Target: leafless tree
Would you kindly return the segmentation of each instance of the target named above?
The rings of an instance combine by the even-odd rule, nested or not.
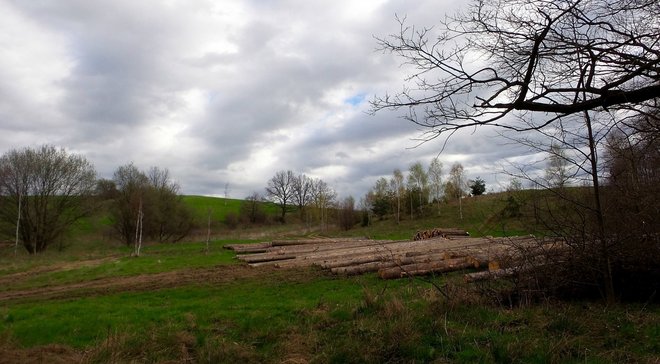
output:
[[[160,242],[175,242],[184,238],[190,231],[192,227],[192,214],[185,205],[178,194],[179,186],[170,176],[169,170],[151,166],[147,173],[140,171],[132,162],[130,164],[119,167],[114,174],[114,180],[117,190],[117,194],[112,211],[114,226],[121,238],[129,246],[134,245],[141,236],[135,233],[138,229],[142,231],[142,235]]]
[[[285,223],[285,220],[287,209],[294,197],[294,185],[296,178],[293,172],[290,170],[285,171],[281,170],[276,173],[268,182],[268,186],[266,188],[267,195],[281,208],[281,221]]]
[[[321,230],[323,230],[327,227],[328,221],[328,211],[333,205],[336,198],[336,193],[326,182],[321,179],[313,179],[312,188],[313,203],[318,214]]]
[[[350,230],[354,226],[356,222],[355,205],[355,201],[353,197],[349,196],[344,199],[341,203],[339,207],[339,217],[338,215],[339,222],[339,226],[344,230]]]
[[[240,215],[241,219],[253,224],[265,222],[266,218],[266,214],[263,209],[264,198],[257,192],[253,192],[252,194],[245,198],[241,205],[240,210]]]
[[[293,202],[298,208],[300,215],[301,222],[305,217],[306,207],[311,203],[312,199],[312,180],[304,174],[299,174],[293,181]]]
[[[88,201],[93,194],[96,181],[96,173],[92,165],[83,157],[49,145],[44,145],[37,148],[27,148],[19,150],[12,150],[0,157],[0,193],[4,202],[0,205],[0,217],[13,235],[17,231],[23,245],[31,255],[45,250],[49,244],[58,241],[71,225],[90,212]]]
[[[413,69],[403,90],[395,95],[386,95],[372,101],[373,110],[407,108],[407,120],[429,129],[424,139],[446,136],[460,129],[486,125],[491,125],[522,131],[547,127],[568,115],[594,110],[613,112],[619,110],[634,113],[644,113],[649,108],[655,108],[660,94],[660,24],[655,20],[660,12],[660,3],[656,0],[473,0],[465,12],[448,18],[436,28],[417,28],[400,19],[400,32],[379,40],[382,50],[399,55]],[[529,112],[546,113],[551,116],[530,122]],[[528,121],[519,123],[520,117]]]
[[[146,199],[149,182],[149,178],[132,163],[120,167],[114,172],[113,179],[117,187],[118,195],[111,213],[113,220],[113,225],[119,234],[122,241],[128,246],[134,246],[137,242],[137,237],[135,232],[138,231],[138,224],[143,208],[144,200]]]

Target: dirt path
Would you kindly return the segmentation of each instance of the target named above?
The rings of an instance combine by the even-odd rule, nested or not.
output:
[[[104,278],[90,281],[19,290],[0,292],[0,302],[19,300],[40,300],[66,298],[75,298],[93,296],[122,292],[149,291],[177,287],[193,284],[208,284],[215,285],[230,282],[241,279],[248,279],[271,274],[277,274],[282,271],[271,267],[255,268],[243,265],[224,265],[211,268],[188,269],[151,274],[146,274],[133,276]],[[294,279],[305,277],[305,273],[287,269],[286,276],[282,274],[283,278]]]

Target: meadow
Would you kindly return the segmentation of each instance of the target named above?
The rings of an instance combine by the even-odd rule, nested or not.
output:
[[[273,225],[236,229],[216,228],[209,246],[201,239],[170,244],[147,244],[140,257],[131,256],[132,250],[99,233],[108,223],[101,215],[83,222],[61,251],[55,248],[33,257],[6,244],[0,249],[0,362],[99,363],[150,362],[232,363],[236,362],[341,363],[423,362],[492,363],[657,363],[660,358],[660,306],[645,302],[608,305],[596,300],[557,301],[552,299],[526,304],[499,301],[488,295],[487,287],[466,285],[461,273],[386,281],[373,274],[345,277],[314,269],[251,268],[239,263],[224,245],[303,236],[367,236],[380,239],[409,239],[416,230],[436,226],[461,226],[476,235],[514,235],[531,232],[529,222],[496,218],[504,201],[495,195],[465,200],[463,220],[459,219],[455,206],[447,205],[440,215],[395,223],[391,218],[346,231],[316,229],[292,222],[287,226]],[[227,208],[238,209],[236,201],[186,196],[202,220],[212,205],[215,219],[221,219]]]

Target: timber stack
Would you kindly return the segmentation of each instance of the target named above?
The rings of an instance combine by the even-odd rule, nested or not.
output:
[[[453,237],[469,236],[468,232],[464,230],[455,228],[446,229],[438,228],[433,228],[435,229],[417,231],[413,238],[414,241],[421,240],[429,239],[438,237],[442,237],[446,238]]]
[[[512,273],[522,260],[527,260],[551,250],[561,248],[562,243],[558,241],[542,241],[532,236],[527,236],[496,238],[491,237],[473,238],[464,231],[457,229],[433,229],[435,236],[417,239],[418,233],[413,240],[376,240],[364,238],[285,240],[248,244],[236,244],[224,246],[237,252],[237,258],[254,267],[266,265],[282,268],[316,266],[326,269],[335,274],[351,275],[375,272],[383,279],[391,279],[470,269],[474,271],[465,275],[466,282],[504,277]]]

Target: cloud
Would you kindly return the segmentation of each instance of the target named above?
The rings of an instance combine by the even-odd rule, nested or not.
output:
[[[143,169],[153,166],[168,168],[187,194],[222,194],[228,182],[233,197],[244,197],[253,191],[262,192],[269,178],[278,170],[288,169],[326,180],[342,195],[362,196],[380,176],[388,176],[396,168],[404,170],[417,159],[427,165],[440,151],[442,143],[434,141],[415,148],[420,131],[394,113],[368,114],[368,100],[374,95],[400,89],[405,71],[394,56],[375,51],[377,37],[384,37],[399,30],[394,15],[407,16],[411,23],[430,26],[457,6],[456,2],[426,0],[417,2],[391,1],[183,1],[80,0],[27,2],[18,0],[0,3],[0,78],[10,81],[0,84],[0,145],[4,150],[45,143],[55,144],[85,155],[107,179],[117,167],[132,162]],[[459,159],[471,174],[489,174],[496,162],[520,152],[502,147],[492,132],[456,135],[441,156],[446,166]]]

